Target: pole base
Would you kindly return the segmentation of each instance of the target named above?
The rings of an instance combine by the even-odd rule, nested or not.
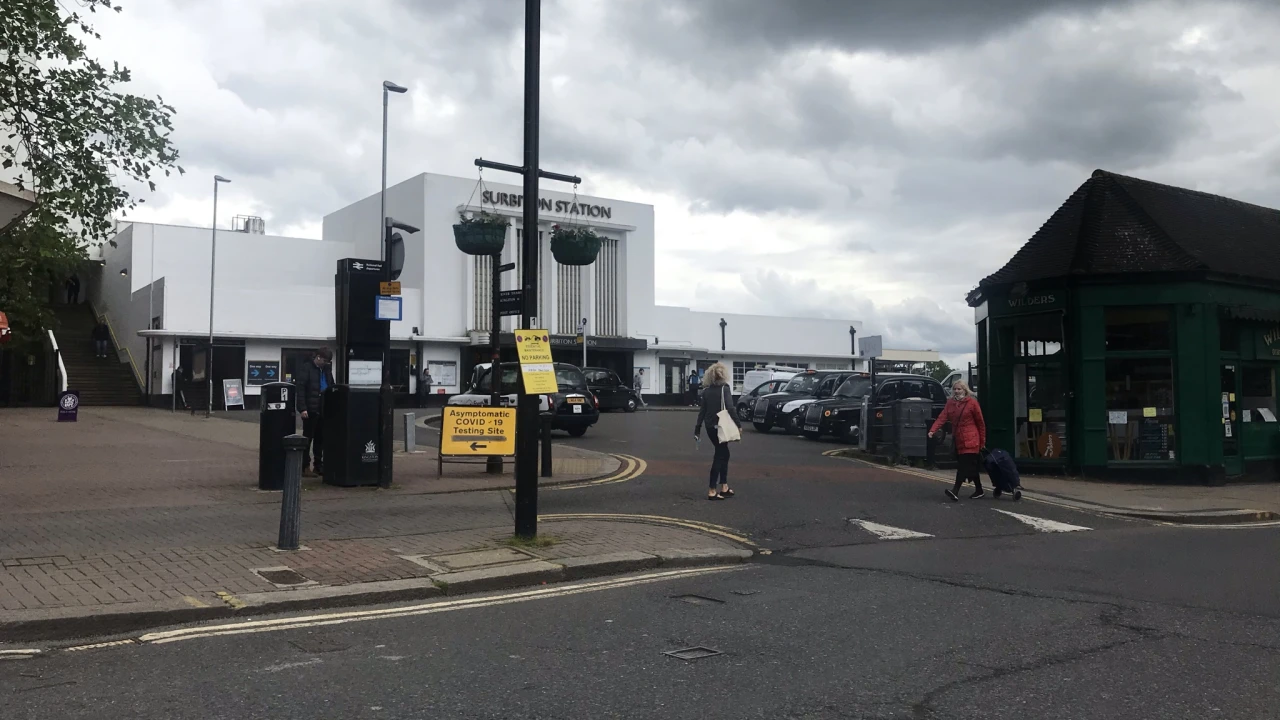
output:
[[[489,456],[486,461],[486,472],[489,474],[503,474],[503,459],[499,456]]]

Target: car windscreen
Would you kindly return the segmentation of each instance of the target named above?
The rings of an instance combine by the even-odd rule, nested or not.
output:
[[[580,391],[586,390],[587,384],[585,377],[579,369],[573,366],[567,365],[556,365],[555,370],[558,388],[561,392]]]
[[[502,374],[500,393],[505,394],[513,394],[519,392],[519,366],[504,365],[501,370]],[[485,368],[480,371],[480,377],[473,391],[483,394],[492,393],[490,382],[491,374],[490,368]]]
[[[863,397],[869,393],[871,386],[871,381],[869,377],[851,377],[844,382],[837,390],[835,394],[838,397],[844,397],[848,398],[857,397]]]
[[[790,380],[783,392],[802,394],[813,394],[816,390],[821,380],[818,375],[812,374],[798,375]]]

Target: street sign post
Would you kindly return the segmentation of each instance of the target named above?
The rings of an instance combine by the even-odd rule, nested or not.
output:
[[[459,406],[445,406],[442,416],[438,468],[438,474],[442,474],[442,467],[446,457],[470,458],[513,457],[516,452],[516,409],[511,407]],[[448,462],[465,462],[465,460],[448,460]]]
[[[519,289],[511,290],[500,291],[497,304],[500,316],[519,316],[523,308],[523,292]]]

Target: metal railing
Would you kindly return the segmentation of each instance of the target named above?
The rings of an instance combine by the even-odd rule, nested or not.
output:
[[[69,383],[65,366],[58,343],[52,330],[47,330],[49,341],[56,361],[58,384],[58,392],[59,396],[68,389]]]
[[[113,325],[109,316],[105,314],[100,314],[91,306],[94,316],[107,325],[111,339],[112,345],[116,349],[117,353],[122,351],[127,357],[130,370],[140,393],[145,393],[145,381],[141,374],[139,366],[133,357],[129,348],[123,344],[119,342]]]

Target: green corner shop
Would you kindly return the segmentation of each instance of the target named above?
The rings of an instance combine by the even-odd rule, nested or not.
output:
[[[1097,170],[1001,269],[983,280],[967,299],[976,312],[978,396],[988,424],[988,445],[1010,450],[1023,473],[1063,473],[1106,479],[1210,483],[1280,480],[1280,419],[1277,415],[1277,372],[1280,368],[1280,211]]]

